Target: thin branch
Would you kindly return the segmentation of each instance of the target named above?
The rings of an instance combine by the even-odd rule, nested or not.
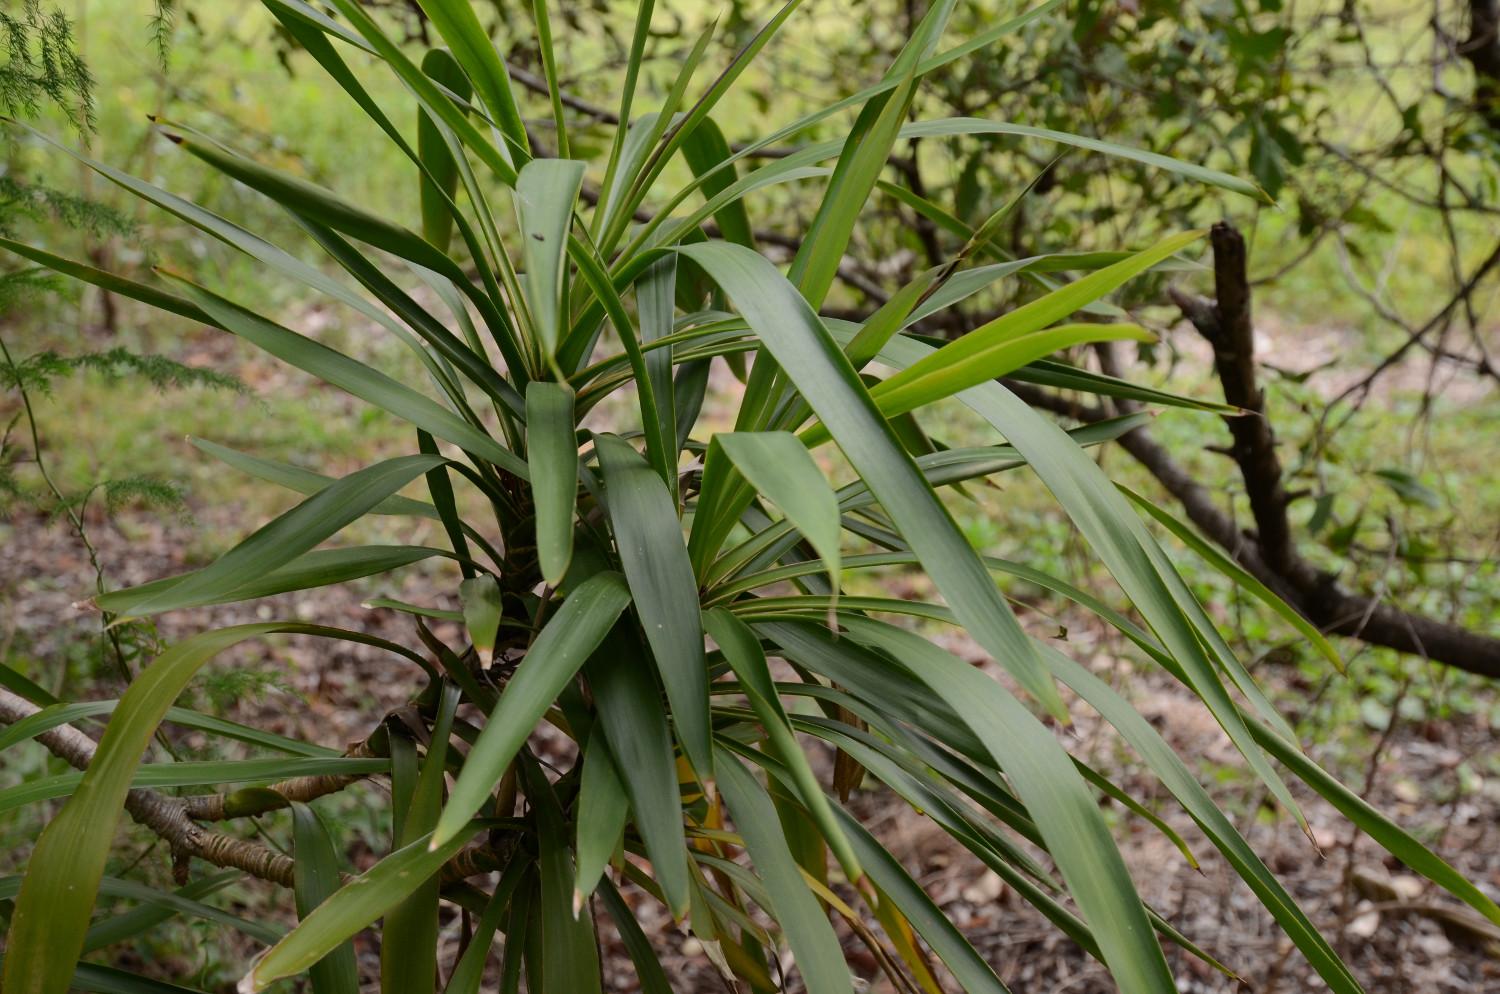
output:
[[[1491,678],[1500,678],[1500,640],[1454,625],[1401,610],[1385,602],[1344,590],[1335,575],[1321,571],[1297,555],[1283,573],[1270,569],[1254,536],[1241,531],[1200,482],[1142,427],[1121,436],[1118,443],[1157,479],[1180,504],[1190,522],[1281,598],[1325,632],[1356,637],[1369,644],[1385,646]],[[1088,423],[1104,420],[1109,414],[1098,408],[1080,405],[1062,396],[1028,384],[1007,380],[1005,385],[1028,404]]]
[[[175,863],[194,857],[222,868],[236,869],[282,887],[293,887],[294,858],[268,847],[205,829],[189,815],[189,803],[197,798],[173,798],[150,788],[132,788],[126,796],[125,809],[133,819],[168,843]],[[440,871],[443,884],[453,883],[472,875],[502,868],[517,841],[506,835],[498,845],[494,839],[467,848],[448,861]],[[35,739],[52,753],[78,769],[87,770],[96,753],[98,744],[81,731],[67,724],[39,733]],[[42,710],[37,706],[6,689],[0,687],[0,724],[13,724]],[[344,883],[352,881],[355,876],[344,874]],[[298,778],[304,780],[335,778]]]

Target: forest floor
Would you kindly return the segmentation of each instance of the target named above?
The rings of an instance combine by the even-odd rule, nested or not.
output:
[[[1294,788],[1310,824],[1311,841],[1285,812],[1272,811],[1206,709],[1166,673],[1128,660],[1086,617],[1069,620],[1068,650],[1124,693],[1195,767],[1259,853],[1373,994],[1500,992],[1500,950],[1493,928],[1465,927],[1458,903],[1390,859],[1311,792]],[[1182,812],[1087,707],[1075,702],[1075,725],[1058,733],[1072,753],[1096,763],[1179,832],[1202,864],[1196,871],[1166,837],[1138,819],[1118,819],[1116,835],[1144,898],[1185,935],[1242,977],[1247,986],[1168,944],[1169,957],[1183,993],[1316,991],[1324,986],[1252,895]],[[1017,994],[1102,994],[1115,989],[1102,969],[966,851],[886,789],[860,789],[849,802]],[[1494,897],[1500,895],[1500,782],[1492,778],[1477,790],[1453,789],[1459,759],[1496,748],[1495,731],[1479,716],[1459,721],[1399,724],[1382,744],[1379,764],[1347,780]],[[367,737],[379,715],[404,703],[421,676],[412,664],[369,648],[289,637],[232,655],[218,666],[222,673],[252,666],[281,673],[281,687],[259,687],[228,703],[227,717],[336,748]],[[62,658],[98,624],[71,604],[92,589],[93,572],[77,540],[62,527],[24,516],[7,524],[0,576],[4,631],[34,659]],[[361,608],[361,593],[341,587],[173,615],[161,633],[168,639],[212,626],[290,615],[410,641],[406,616]],[[92,537],[118,583],[134,583],[182,569],[185,527],[142,516],[121,526],[97,521]],[[627,897],[664,955],[675,989],[685,994],[727,990],[698,941],[679,932],[659,905],[628,887]],[[602,948],[613,991],[636,990],[633,967],[611,928],[603,927]],[[846,931],[850,960],[874,992],[894,989],[875,973],[875,962]],[[408,586],[382,594],[446,606],[419,573],[409,573]],[[172,976],[171,957],[146,965],[134,949],[118,953],[118,963]],[[358,841],[350,855],[363,868],[382,855]],[[378,963],[373,938],[359,945],[372,974]],[[949,648],[985,666],[972,644],[950,643]],[[458,943],[457,914],[445,918],[445,942]],[[197,732],[178,737],[188,749],[211,747]],[[1256,675],[1274,686],[1287,674],[1272,666]],[[365,786],[367,806],[380,807],[382,787]],[[535,744],[546,755],[563,747],[543,735]],[[271,915],[268,893],[247,899]],[[111,696],[113,680],[99,679],[98,696]],[[439,636],[457,642],[459,632],[438,629]]]

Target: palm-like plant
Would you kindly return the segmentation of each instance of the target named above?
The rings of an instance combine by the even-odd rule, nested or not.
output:
[[[1128,994],[1174,989],[1157,935],[1184,941],[1138,897],[1090,786],[1127,796],[1066,752],[1036,712],[1068,721],[1058,682],[1119,729],[1336,992],[1360,990],[1349,971],[1153,727],[1088,670],[1018,625],[994,574],[1023,575],[1096,612],[1197,694],[1278,801],[1301,819],[1269,753],[1406,862],[1499,922],[1500,910],[1443,862],[1312,764],[1183,584],[1129,502],[1085,452],[1138,424],[1136,416],[1066,433],[995,382],[1002,375],[1199,410],[1213,406],[1116,381],[1046,358],[1077,343],[1148,336],[1130,323],[1058,324],[1190,244],[1191,231],[1135,254],[1009,261],[978,230],[950,264],[923,274],[861,325],[819,317],[861,210],[897,140],[926,134],[1017,133],[1101,149],[1086,139],[976,119],[906,122],[922,75],[977,51],[1059,0],[948,50],[939,41],[955,0],[936,3],[881,81],[732,155],[712,113],[752,59],[799,11],[791,0],[691,105],[705,34],[658,109],[635,102],[653,2],[642,0],[621,94],[620,126],[602,165],[572,159],[563,95],[551,84],[557,156],[536,155],[504,62],[465,0],[422,0],[447,47],[414,62],[355,0],[329,0],[339,19],[301,0],[263,2],[421,175],[421,234],[184,127],[162,123],[184,150],[281,205],[359,289],[186,200],[88,158],[91,169],[282,274],[353,308],[409,346],[431,380],[418,390],[170,271],[152,288],[7,240],[2,245],[38,263],[233,334],[415,426],[418,450],[336,480],[202,442],[228,465],[311,495],[201,571],[97,597],[98,608],[124,619],[341,582],[440,556],[456,562],[469,646],[445,646],[420,621],[446,612],[383,601],[418,618],[422,649],[302,623],[248,625],[196,635],[162,654],[119,700],[98,748],[58,736],[58,726],[99,706],[53,706],[9,733],[7,743],[44,733],[87,772],[27,796],[74,794],[38,842],[16,900],[4,973],[8,992],[60,992],[70,986],[121,807],[172,841],[175,851],[293,885],[302,922],[256,962],[247,989],[310,970],[318,994],[358,989],[350,937],[383,917],[383,989],[423,993],[435,984],[439,901],[477,914],[474,936],[446,983],[453,994],[476,991],[496,933],[504,933],[504,983],[543,992],[601,989],[590,901],[596,899],[624,940],[645,991],[669,990],[661,967],[607,869],[611,866],[689,925],[722,970],[754,990],[776,989],[767,961],[784,941],[814,994],[852,990],[830,908],[867,942],[897,989],[938,991],[934,955],[966,991],[1003,991],[994,973],[889,853],[817,780],[803,743],[818,739],[838,749],[837,794],[866,771],[936,822],[1102,962]],[[201,664],[229,645],[280,630],[377,643],[421,663],[431,679],[402,714],[346,758],[170,706]],[[1043,479],[1144,619],[1137,624],[1061,580],[973,549],[943,504],[941,489],[1023,466]],[[140,756],[164,716],[282,751],[240,778],[316,777],[180,800],[130,788]],[[394,852],[342,887],[332,846],[306,801],[374,771],[391,777]],[[764,186],[826,176],[826,193],[786,274],[756,252],[746,201]],[[1029,274],[1045,293],[949,345],[909,333],[914,321],[1010,274]],[[910,412],[954,396],[1009,441],[960,450],[918,445],[902,428]],[[441,522],[451,547],[316,547],[370,513],[421,517]],[[189,821],[254,813],[293,804],[296,857],[278,857]],[[882,619],[893,614],[961,626],[1017,680],[1032,704],[923,637]],[[924,569],[944,604],[839,595],[844,572],[894,566]],[[419,110],[413,145],[345,65],[351,50],[395,73]],[[733,432],[713,434],[698,424],[715,356],[749,369]],[[750,169],[750,154],[857,106],[851,132]],[[553,780],[526,744],[543,719],[575,741],[577,762]],[[580,430],[589,410],[629,386],[639,405],[636,432]],[[1184,162],[1103,146],[1252,197],[1255,186]],[[810,452],[832,440],[854,473],[836,490]],[[224,773],[180,764],[156,772],[157,785],[224,782]],[[202,912],[191,883],[176,895],[145,895],[168,911]],[[493,513],[487,521],[459,516],[458,490],[471,489]],[[546,3],[536,2],[537,39],[555,82]],[[1263,590],[1255,591],[1333,656],[1325,641]],[[125,987],[113,973],[84,967],[97,990]],[[694,179],[661,189],[679,153]],[[777,682],[767,656],[785,658],[797,680]],[[455,716],[462,702],[488,715],[481,729]],[[1049,852],[1057,877],[1026,853],[1021,839]],[[430,502],[397,494],[425,476]],[[787,711],[783,698],[809,698],[813,709]],[[437,313],[407,291],[415,276]],[[466,878],[499,871],[489,892]],[[1068,284],[1044,274],[1093,269]]]

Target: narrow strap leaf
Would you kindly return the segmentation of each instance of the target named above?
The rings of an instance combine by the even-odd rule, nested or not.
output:
[[[292,806],[294,849],[294,893],[298,918],[302,919],[331,896],[340,887],[339,864],[328,830],[316,813],[308,806],[295,802]],[[346,941],[337,946],[308,970],[314,994],[359,994],[359,975],[352,941]]]
[[[711,444],[720,446],[755,488],[775,503],[821,557],[835,593],[840,582],[841,528],[838,501],[827,479],[805,446],[788,432],[734,432],[715,435]]]
[[[682,801],[673,741],[659,687],[632,624],[620,622],[586,664],[586,673],[598,712],[597,730],[601,732],[629,800],[637,831],[644,843],[663,899],[677,921],[688,911],[689,885]]]
[[[523,167],[517,180],[514,197],[522,238],[526,297],[544,359],[550,362],[554,359],[567,317],[560,300],[566,271],[564,264],[568,250],[568,234],[586,163],[561,159],[537,159]]]
[[[711,242],[681,249],[706,269],[726,290],[779,364],[795,382],[917,554],[939,590],[977,640],[1047,711],[1066,721],[1066,707],[1010,609],[956,523],[893,434],[843,352],[805,300],[766,259],[743,247]]]
[[[387,460],[353,473],[318,493],[256,531],[207,568],[199,571],[191,584],[120,591],[99,596],[95,601],[101,609],[126,616],[141,616],[210,603],[262,578],[318,545],[420,475],[444,461],[441,457],[417,455]]]
[[[629,444],[615,435],[594,435],[605,484],[608,514],[622,566],[669,699],[679,742],[698,776],[712,777],[706,664],[696,584],[675,507],[663,482]]]
[[[560,582],[571,560],[574,536],[574,514],[577,501],[579,461],[575,430],[574,393],[568,385],[534,380],[526,388],[528,465],[531,469],[536,517],[536,539],[540,566],[546,582],[555,586]]]
[[[270,623],[240,626],[196,635],[163,652],[127,689],[74,796],[42,832],[33,850],[11,920],[2,984],[6,990],[63,994],[68,988],[89,924],[91,911],[134,770],[161,719],[193,674],[215,654],[243,640],[276,631],[281,626]]]
[[[286,362],[470,452],[524,479],[529,478],[525,462],[494,440],[491,436],[422,394],[373,368],[264,318],[180,277],[167,278],[210,313],[221,326]]]
[[[475,822],[452,834],[447,841],[432,849],[429,837],[421,837],[383,859],[351,883],[343,886],[309,914],[261,959],[240,982],[244,991],[261,991],[277,980],[303,972],[324,957],[328,952],[380,918],[453,857],[486,822]]]
[[[417,122],[417,154],[426,167],[428,173],[420,178],[420,203],[423,234],[427,241],[440,251],[446,252],[451,239],[454,217],[450,206],[457,189],[458,175],[457,166],[436,122],[427,112],[419,110]],[[421,67],[424,73],[466,101],[472,96],[472,87],[462,68],[450,52],[435,47],[424,55]]]
[[[1215,568],[1263,602],[1308,640],[1341,673],[1345,673],[1345,667],[1337,652],[1321,631],[1236,562],[1199,536],[1187,525],[1154,503],[1120,483],[1116,487],[1139,507],[1206,560]]]
[[[720,607],[704,614],[706,630],[720,647],[740,681],[777,754],[789,769],[801,801],[851,884],[860,885],[863,875],[858,859],[830,810],[831,806],[791,728],[790,721],[775,689],[765,655],[756,636],[744,623]]]
[[[790,945],[809,994],[853,994],[850,974],[837,938],[825,914],[806,883],[785,842],[769,795],[734,754],[723,751],[717,764],[719,780],[731,812],[760,878],[764,881],[772,907],[767,909],[779,922]]]
[[[536,759],[524,750],[517,759],[523,774],[527,798],[536,821],[539,852],[537,863],[540,891],[539,917],[533,919],[532,927],[540,927],[541,957],[528,964],[528,983],[535,983],[538,990],[555,990],[590,994],[601,990],[600,964],[590,915],[579,914],[574,902],[576,891],[575,869],[559,800]]]
[[[499,698],[479,739],[472,746],[433,835],[433,846],[446,846],[484,804],[536,724],[587,657],[594,650],[630,600],[629,588],[618,574],[601,571],[573,589],[533,643]]]
[[[574,913],[578,913],[587,897],[595,892],[617,847],[630,814],[630,801],[602,736],[590,735],[585,749],[576,823],[576,881],[573,901]]]

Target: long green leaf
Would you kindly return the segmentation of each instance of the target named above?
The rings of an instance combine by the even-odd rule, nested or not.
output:
[[[247,185],[289,210],[309,216],[330,227],[412,262],[446,275],[452,273],[463,279],[462,273],[447,255],[417,234],[374,213],[340,198],[327,189],[295,176],[262,165],[250,159],[228,153],[214,146],[184,138],[169,135],[186,150],[226,175]]]
[[[132,280],[46,252],[22,242],[0,237],[0,247],[26,258],[55,272],[98,286],[102,289],[145,303],[156,309],[176,314],[205,324],[214,325],[213,319],[191,302],[180,297]]]
[[[1000,345],[1044,328],[1102,297],[1157,262],[1170,256],[1202,236],[1203,231],[1192,231],[1166,238],[1153,247],[1112,266],[1091,274],[1054,292],[1011,311],[892,376],[874,392],[877,399],[884,398],[882,409],[892,413],[911,409],[921,403],[898,400],[906,390],[921,395],[921,383],[936,376],[952,376],[968,362],[981,366],[980,357]],[[959,379],[963,384],[939,396],[950,394],[1001,373]],[[1017,361],[1012,370],[1026,363]]]
[[[438,916],[441,881],[435,871],[384,915],[381,954],[381,985],[383,994],[432,994],[438,973]],[[457,685],[443,682],[431,736],[396,845],[407,846],[431,832],[441,812],[450,735],[461,694]]]
[[[355,0],[330,0],[330,6],[336,9],[368,44],[370,49],[387,64],[410,90],[424,110],[453,130],[464,146],[472,150],[505,186],[514,186],[517,177],[515,156],[524,156],[523,161],[529,161],[524,136],[517,145],[506,141],[499,147],[489,141],[445,93],[406,56],[399,45],[384,32],[370,14]],[[456,10],[462,5],[461,0],[446,0],[444,7]],[[460,62],[468,65],[468,60],[461,57]]]
[[[645,367],[655,403],[657,420],[657,436],[663,445],[675,442],[679,435],[676,413],[675,382],[673,376],[673,354],[670,348],[645,350],[651,342],[670,336],[674,327],[674,310],[679,262],[686,262],[668,254],[646,269],[635,285],[640,332]],[[673,501],[680,500],[678,475],[674,471],[663,477]],[[679,448],[673,447],[668,461],[674,469]]]
[[[696,584],[675,507],[665,485],[629,444],[613,435],[594,435],[605,484],[608,513],[621,563],[669,700],[679,742],[699,778],[712,776],[706,664]]]
[[[467,72],[491,117],[509,141],[512,148],[524,155],[529,145],[525,129],[509,80],[509,74],[497,49],[484,30],[471,4],[464,0],[422,0],[421,6],[452,50],[454,56]]]
[[[203,994],[196,989],[175,985],[111,967],[79,962],[73,971],[69,987],[74,990],[93,992],[97,994]],[[4,962],[5,956],[0,953],[0,962]]]
[[[484,729],[470,751],[433,834],[433,846],[445,846],[484,805],[494,787],[541,717],[608,631],[631,598],[628,587],[618,574],[606,572],[595,574],[572,590],[531,646],[502,693]]]
[[[566,384],[534,381],[526,387],[528,464],[532,474],[533,494],[536,511],[536,539],[540,566],[545,581],[554,586],[560,582],[572,558],[574,526],[573,522],[578,490],[578,447],[575,434],[574,393]]]
[[[60,703],[46,706],[41,710],[8,726],[0,736],[0,752],[61,725],[113,712],[117,700],[77,703]]]
[[[851,814],[836,806],[831,806],[840,825],[880,892],[891,898],[912,926],[953,972],[965,991],[974,994],[1008,994],[1007,990],[975,949],[889,852]]]
[[[137,882],[106,876],[101,881],[99,892],[101,896],[129,899],[140,903],[139,911],[153,910],[158,913],[157,922],[178,914],[200,918],[230,928],[266,945],[275,944],[285,933],[285,928],[248,920],[196,900],[194,896],[202,896],[209,891],[201,887],[182,888],[174,892],[164,892]],[[115,919],[102,922],[90,928],[84,947],[85,951],[92,951],[136,934],[135,930],[123,931],[109,926],[127,917],[123,915]],[[218,883],[210,889],[217,889],[227,882],[222,875],[217,877]]]
[[[1118,489],[1139,507],[1181,540],[1190,548],[1208,561],[1210,565],[1258,598],[1301,634],[1343,674],[1345,667],[1337,652],[1321,631],[1241,566],[1218,549],[1199,536],[1187,525],[1154,503],[1123,485],[1117,484]]]
[[[1146,719],[1102,680],[1053,647],[1042,647],[1042,658],[1059,679],[1085,699],[1131,744],[1235,869],[1333,990],[1351,994],[1360,991],[1358,983],[1292,898],[1260,860],[1227,817],[1198,782],[1190,770]]]
[[[1175,985],[1142,903],[1107,826],[1088,788],[1055,737],[996,681],[918,635],[891,626],[846,615],[841,619],[854,638],[865,639],[887,650],[919,679],[932,688],[981,740],[997,765],[1003,768],[1038,826],[1067,884],[1094,933],[1107,966],[1125,994],[1174,991]]]
[[[852,994],[850,975],[838,939],[787,847],[771,798],[735,755],[724,751],[717,764],[719,783],[758,874],[764,883],[772,906],[766,909],[781,924],[809,994]]]
[[[281,625],[266,623],[222,629],[190,638],[163,652],[126,691],[73,798],[43,831],[33,849],[8,933],[3,985],[6,990],[31,994],[63,994],[67,989],[89,925],[90,915],[133,772],[163,715],[198,668],[219,652],[246,639],[276,631]]]
[[[188,440],[197,448],[229,466],[253,477],[309,496],[336,482],[336,478],[315,471],[238,451],[205,439],[189,436]],[[371,514],[406,515],[438,520],[440,515],[432,504],[397,495],[386,500],[371,510]]]
[[[704,613],[705,629],[720,647],[742,685],[776,753],[788,768],[803,803],[850,883],[858,885],[863,875],[858,859],[831,812],[829,804],[806,756],[792,731],[789,718],[775,689],[765,655],[755,634],[741,621],[729,612],[721,608]]]
[[[143,901],[138,906],[124,913],[93,923],[85,937],[84,952],[89,953],[142,934],[178,914],[182,909],[155,901]],[[171,892],[171,897],[184,899],[194,903],[240,880],[242,876],[238,871],[231,870],[198,879]],[[109,897],[115,878],[106,877],[101,881],[100,894]],[[6,899],[14,898],[15,892],[4,886],[0,891]],[[19,889],[20,877],[15,877],[15,887]],[[185,912],[194,915],[196,909]],[[285,933],[278,931],[276,938]]]
[[[525,479],[529,478],[525,462],[485,433],[426,396],[371,367],[276,324],[189,281],[171,276],[167,277],[227,329],[282,360],[436,436]]]
[[[602,736],[591,735],[586,746],[579,792],[576,826],[576,881],[573,902],[575,915],[587,897],[593,894],[618,846],[630,813],[630,802],[616,767]]]
[[[705,116],[695,129],[687,135],[682,146],[683,157],[696,176],[703,177],[702,192],[706,199],[710,199],[737,180],[736,169],[732,162],[722,169],[716,168],[731,158],[731,150],[719,126],[712,117]],[[736,201],[713,214],[724,240],[755,248],[754,238],[748,214],[742,201]]]
[[[328,830],[316,813],[304,804],[294,802],[292,806],[295,862],[294,867],[294,893],[298,919],[303,919],[336,892],[340,886],[339,863]],[[359,994],[359,975],[352,942],[347,941],[337,946],[308,970],[314,994]]]
[[[735,432],[716,434],[710,444],[720,446],[754,487],[777,505],[823,560],[832,587],[836,592],[840,581],[841,529],[838,501],[827,479],[805,446],[788,432]]]
[[[597,731],[602,733],[630,804],[638,833],[643,841],[665,903],[678,921],[688,912],[689,884],[681,794],[673,741],[659,687],[632,624],[618,623],[588,662],[585,670],[597,709]]]
[[[247,583],[229,590],[218,589],[205,600],[194,600],[194,607],[248,600],[294,591],[326,586],[385,572],[435,556],[449,556],[444,550],[417,546],[360,546],[308,552]],[[191,589],[201,582],[205,570],[197,570],[140,585],[117,593],[129,594],[132,602],[144,601],[183,588]],[[113,610],[106,605],[119,603],[116,593],[95,598],[104,610]]]
[[[1314,763],[1277,732],[1253,718],[1248,718],[1247,725],[1258,743],[1370,837],[1414,871],[1437,883],[1495,923],[1500,926],[1500,907],[1473,883],[1390,819]]]
[[[476,924],[472,940],[454,968],[443,994],[479,994],[480,984],[487,964],[494,937],[502,917],[511,908],[511,899],[524,878],[531,864],[525,859],[513,859],[507,866],[489,901]]]
[[[309,551],[431,468],[445,461],[440,457],[418,455],[394,458],[352,473],[257,530],[211,565],[196,573],[193,582],[146,590],[137,588],[101,595],[95,599],[101,609],[131,618],[215,602],[248,585],[265,580],[269,574]]]
[[[339,889],[315,909],[262,958],[240,982],[245,991],[261,991],[275,981],[305,971],[333,949],[389,911],[458,852],[488,822],[478,821],[466,825],[435,849],[429,846],[429,837],[421,837],[386,857],[351,883]]]
[[[815,309],[822,306],[833,283],[855,225],[879,174],[885,167],[897,134],[915,93],[916,80],[911,67],[894,91],[871,98],[862,110],[847,138],[827,192],[791,266],[789,277]],[[909,47],[902,55],[915,54]]]
[[[518,757],[524,774],[527,798],[536,821],[539,852],[537,865],[540,884],[540,909],[542,982],[536,989],[595,994],[601,990],[600,964],[591,916],[579,914],[575,911],[576,877],[561,806],[539,763],[527,752]],[[529,972],[528,980],[534,983],[538,978]]]
[[[1082,449],[1066,441],[1064,430],[1029,407],[999,383],[987,382],[959,393],[958,398],[1001,432],[1040,476],[1159,637],[1186,684],[1202,698],[1243,755],[1280,802],[1305,826],[1303,815],[1284,783],[1254,746],[1215,669],[1215,662],[1226,670],[1263,718],[1277,725],[1283,735],[1292,738],[1286,724],[1226,646],[1210,620],[1128,502]],[[932,346],[900,335],[889,342],[881,360],[902,369],[933,353]]]
[[[426,174],[420,178],[420,203],[423,235],[437,250],[446,252],[452,235],[454,216],[450,206],[457,191],[458,171],[453,156],[437,124],[429,114],[419,109],[417,123],[417,154],[426,167]],[[424,73],[465,101],[472,96],[472,86],[460,66],[449,51],[435,47],[424,55],[421,67]]]
[[[567,318],[560,301],[566,273],[565,262],[568,245],[568,234],[585,169],[585,163],[563,159],[537,159],[523,167],[517,181],[514,197],[521,232],[527,301],[544,358],[550,362],[555,355]]]
[[[776,360],[795,383],[916,552],[941,593],[976,639],[1050,712],[1066,721],[1066,708],[1011,611],[956,523],[892,432],[838,344],[807,303],[766,259],[740,246],[712,243],[682,248],[724,287]]]
[[[130,787],[161,788],[289,779],[293,777],[355,774],[362,775],[385,772],[389,767],[388,761],[380,758],[287,758],[219,761],[197,761],[141,765],[128,781]],[[43,800],[72,795],[79,792],[85,773],[73,771],[30,780],[0,791],[0,813]]]
[[[189,201],[83,155],[75,148],[33,129],[27,129],[39,139],[74,158],[87,167],[141,199],[156,205],[271,268],[349,306],[376,323],[398,335],[405,334],[400,324],[362,295],[320,270],[260,237]],[[120,278],[70,262],[69,274],[117,292],[156,304],[140,294],[140,284],[123,285]],[[171,303],[181,299],[173,297],[161,305],[164,309],[203,321],[202,310],[186,311]],[[216,319],[207,317],[206,323],[221,327]],[[144,287],[148,293],[160,293]]]
[[[1120,144],[1052,130],[975,118],[950,118],[908,124],[901,129],[901,138],[914,138],[963,135],[1005,135],[1035,138],[1081,148],[1135,161],[1180,175],[1189,180],[1231,191],[1266,204],[1275,203],[1261,188],[1252,182],[1190,162]]]
[[[662,967],[659,957],[651,943],[642,930],[632,910],[612,882],[605,879],[598,890],[606,911],[614,923],[624,945],[635,967],[642,994],[673,994],[673,990]]]
[[[887,387],[888,380],[876,385],[871,392],[884,415],[891,418],[950,396],[971,386],[1010,374],[1028,363],[1068,348],[1087,343],[1130,340],[1149,343],[1157,340],[1155,335],[1137,325],[1118,323],[1114,324],[1079,324],[1056,326],[1008,340],[1001,340],[966,357],[952,356],[950,364],[928,369],[921,375]]]

